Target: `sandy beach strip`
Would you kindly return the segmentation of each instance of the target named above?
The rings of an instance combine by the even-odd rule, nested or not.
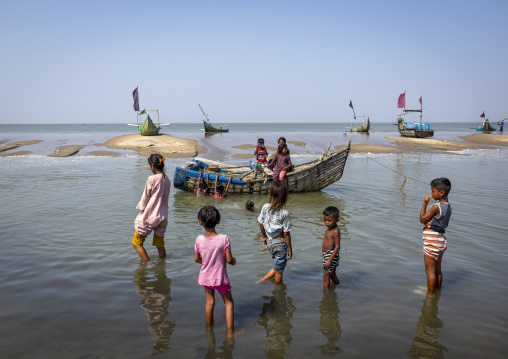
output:
[[[409,151],[418,151],[422,152],[431,150],[438,151],[458,151],[467,150],[490,149],[496,149],[498,148],[465,142],[440,140],[425,138],[399,137],[387,136],[386,139],[394,141],[391,143]]]
[[[461,136],[458,137],[468,142],[479,144],[495,146],[508,146],[508,135],[502,135],[490,133],[477,133],[469,135]]]
[[[351,152],[380,154],[383,153],[404,153],[409,151],[404,149],[393,147],[376,145],[358,144],[351,144]],[[335,150],[338,151],[344,150],[346,147],[346,145],[341,145],[339,146],[335,146]]]
[[[51,154],[47,157],[68,157],[73,155],[80,151],[80,150],[86,146],[82,145],[67,145],[65,146],[61,146],[59,147]]]
[[[18,156],[33,155],[33,152],[29,151],[16,151],[18,152],[13,152],[0,154],[0,157],[9,157]]]
[[[292,144],[296,146],[305,147],[307,143],[302,141],[288,141],[288,144]]]
[[[239,149],[254,149],[258,146],[257,145],[251,144],[243,144],[239,145],[231,146],[232,148]],[[270,151],[275,151],[278,149],[275,147],[269,146],[265,146],[266,149]]]
[[[96,151],[92,151],[88,153],[88,155],[95,156],[102,156],[117,157],[121,157],[122,155],[121,153],[112,151],[107,151],[100,150]]]
[[[2,146],[0,146],[0,152],[6,151],[9,150],[19,147],[24,146],[35,144],[42,142],[42,140],[33,140],[29,141],[21,141],[10,143],[6,145]]]
[[[116,149],[136,150],[140,155],[147,156],[153,153],[158,153],[166,157],[195,157],[198,153],[198,145],[196,140],[175,137],[163,134],[155,136],[142,136],[138,134],[129,134],[113,138],[107,141],[104,145],[109,148]],[[202,150],[203,147],[199,146]]]
[[[251,154],[245,154],[241,153],[243,154],[235,154],[231,155],[232,158],[243,159],[251,159],[255,160],[255,156],[254,156]]]

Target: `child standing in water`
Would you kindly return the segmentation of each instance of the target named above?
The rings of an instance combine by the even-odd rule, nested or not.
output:
[[[234,326],[234,303],[231,291],[231,287],[226,268],[226,262],[232,265],[236,265],[236,260],[232,255],[228,236],[224,234],[217,234],[215,229],[216,225],[220,223],[220,212],[213,206],[205,206],[198,212],[198,223],[204,227],[205,234],[197,237],[195,243],[195,253],[194,258],[196,262],[202,265],[198,279],[198,283],[204,287],[206,298],[206,305],[205,309],[206,321],[209,324],[213,324],[213,311],[215,303],[215,289],[220,294],[225,304],[227,328],[232,330]]]
[[[142,197],[136,207],[142,212],[135,218],[135,231],[132,242],[141,259],[149,261],[147,253],[143,246],[146,237],[154,230],[154,233],[152,245],[156,246],[160,257],[166,256],[164,244],[164,237],[168,221],[168,199],[170,191],[171,183],[164,171],[164,163],[165,159],[159,154],[152,154],[147,160],[154,175],[148,177]]]
[[[200,172],[199,177],[198,188],[194,189],[194,192],[195,196],[206,196],[208,191],[208,187],[209,175],[210,174],[206,173],[206,182],[204,178],[202,178],[202,172]]]
[[[339,280],[336,275],[336,269],[339,264],[340,238],[340,230],[337,224],[339,221],[339,209],[333,206],[329,206],[323,211],[324,218],[324,222],[327,227],[322,245],[322,251],[324,274],[323,272],[324,286],[327,289],[330,285],[330,278],[335,284],[339,284]]]
[[[451,189],[451,182],[446,178],[436,178],[431,183],[431,195],[426,196],[423,203],[420,215],[420,221],[423,225],[423,248],[428,291],[433,292],[437,289],[441,288],[443,278],[441,268],[441,263],[443,254],[447,247],[447,242],[444,234],[449,222],[451,216],[452,210],[448,200],[448,194]],[[427,212],[427,206],[431,198],[440,202],[435,204]]]
[[[274,181],[279,181],[283,182],[285,176],[287,172],[292,172],[293,168],[288,149],[286,144],[280,144],[278,148],[277,153],[270,164],[269,168],[274,171],[273,177]]]
[[[258,281],[258,283],[270,278],[275,277],[275,282],[279,283],[282,282],[283,272],[287,263],[287,260],[292,258],[292,248],[290,231],[292,227],[289,213],[284,208],[288,198],[288,193],[284,184],[280,182],[274,182],[269,189],[269,203],[264,205],[258,218],[261,233],[263,237],[263,246],[268,249],[274,260],[274,265],[263,278]]]

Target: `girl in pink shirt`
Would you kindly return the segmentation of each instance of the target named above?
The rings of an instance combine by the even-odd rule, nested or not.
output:
[[[164,172],[164,163],[165,159],[159,154],[152,154],[147,160],[154,175],[148,177],[142,197],[136,208],[141,210],[135,220],[135,231],[132,243],[140,257],[146,261],[150,261],[147,253],[143,246],[146,237],[153,231],[154,235],[152,244],[157,247],[160,257],[166,256],[164,244],[164,237],[168,221],[168,199],[170,191],[171,182]]]
[[[220,294],[225,304],[227,329],[234,329],[234,303],[231,292],[231,287],[226,268],[226,262],[232,265],[236,265],[236,260],[232,255],[228,236],[224,234],[217,234],[215,230],[216,225],[220,223],[220,212],[213,206],[205,206],[198,212],[198,222],[205,228],[205,234],[197,237],[195,243],[195,253],[194,258],[196,262],[202,265],[198,279],[198,284],[204,286],[206,297],[205,315],[207,324],[213,324],[213,311],[215,303],[215,289]]]

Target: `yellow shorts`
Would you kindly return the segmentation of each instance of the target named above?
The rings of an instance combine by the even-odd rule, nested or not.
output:
[[[143,244],[146,238],[146,237],[141,236],[136,230],[133,237],[132,243],[134,246],[143,247]],[[153,246],[160,247],[164,247],[164,236],[159,236],[154,233],[152,244]]]

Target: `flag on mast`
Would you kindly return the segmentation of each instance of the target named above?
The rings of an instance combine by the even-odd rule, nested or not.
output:
[[[133,98],[134,102],[133,107],[135,111],[139,111],[139,100],[138,91],[138,87],[136,87],[136,88],[133,92]]]
[[[353,105],[351,99],[350,102],[349,107],[351,107],[354,111]]]
[[[485,118],[484,110],[481,116],[479,117],[484,118]]]
[[[398,99],[397,108],[405,108],[405,92],[401,94],[400,94]]]

